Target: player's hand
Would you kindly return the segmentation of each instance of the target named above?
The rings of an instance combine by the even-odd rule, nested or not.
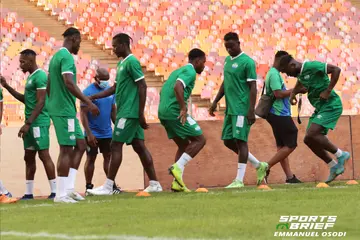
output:
[[[178,118],[183,126],[184,125],[185,125],[187,118],[187,110],[186,108],[182,108],[180,111],[180,113],[178,117]]]
[[[89,96],[87,97],[91,100],[89,101],[92,101],[94,100],[93,96]]]
[[[217,108],[217,104],[213,103],[209,109],[208,110],[210,116],[215,117],[214,111],[215,112]]]
[[[331,93],[331,90],[327,89],[323,91],[320,95],[320,99],[323,100],[328,100],[329,97]]]
[[[296,105],[298,101],[295,94],[291,93],[290,97],[290,101],[291,105]]]
[[[96,147],[98,143],[96,138],[91,132],[89,135],[88,133],[87,140],[88,144],[92,147]]]
[[[255,123],[256,119],[254,111],[249,111],[247,115],[247,120],[249,125],[251,125]]]
[[[18,135],[19,138],[24,138],[27,133],[29,132],[30,128],[30,124],[24,124],[20,129]]]
[[[298,91],[298,92],[302,94],[304,94],[308,92],[307,88],[303,87]]]
[[[144,129],[148,129],[149,127],[149,126],[146,121],[146,119],[144,115],[145,114],[140,114],[139,118],[140,124],[140,126]]]
[[[92,103],[88,105],[88,109],[91,113],[92,115],[97,116],[101,113],[100,112],[98,108],[95,104],[91,102]]]
[[[0,76],[0,83],[4,88],[7,84],[6,80],[1,74]]]

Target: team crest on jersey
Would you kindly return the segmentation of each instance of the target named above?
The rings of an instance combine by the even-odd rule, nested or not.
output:
[[[71,135],[70,138],[70,140],[75,140],[76,139],[75,135]]]
[[[119,69],[119,71],[122,71],[124,68],[122,65]]]
[[[306,75],[304,78],[305,80],[306,78],[306,80],[310,78],[310,75]]]
[[[232,66],[232,68],[237,68],[238,66],[237,62],[236,64],[235,62]]]
[[[28,83],[28,85],[31,85],[32,84],[32,80],[29,80]]]

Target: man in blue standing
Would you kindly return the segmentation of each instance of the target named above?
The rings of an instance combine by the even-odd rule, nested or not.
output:
[[[99,99],[93,101],[100,111],[100,116],[93,116],[88,110],[86,104],[82,103],[81,108],[81,119],[85,132],[87,147],[87,158],[84,169],[86,181],[86,190],[93,188],[92,180],[94,172],[94,166],[96,158],[97,158],[98,150],[102,153],[104,159],[103,166],[105,172],[107,175],[111,154],[111,149],[110,147],[112,139],[112,131],[111,120],[114,124],[116,117],[116,108],[114,94],[108,97]],[[85,96],[90,96],[105,90],[109,88],[108,79],[109,81],[109,74],[106,69],[98,68],[95,77],[95,82],[89,85],[83,92]],[[113,191],[114,194],[120,193],[121,191],[114,182]]]

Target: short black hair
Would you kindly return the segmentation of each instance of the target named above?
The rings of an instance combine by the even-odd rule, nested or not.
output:
[[[36,56],[37,55],[36,52],[30,49],[26,49],[20,52],[21,55],[32,56]]]
[[[189,61],[192,61],[196,59],[196,58],[200,58],[205,57],[205,54],[201,49],[195,48],[193,49],[188,53],[188,57]]]
[[[123,43],[128,45],[129,47],[130,45],[130,41],[132,42],[133,40],[128,34],[124,33],[118,33],[120,34],[116,34],[113,38],[113,40],[119,43]]]
[[[231,32],[227,33],[224,37],[224,41],[235,40],[235,41],[239,41],[239,37],[237,33],[233,32]]]
[[[285,56],[285,55],[289,55],[289,53],[285,51],[281,50],[279,51],[275,54],[275,58],[279,58]]]
[[[280,63],[280,67],[283,68],[287,66],[293,59],[294,58],[290,55],[285,55],[281,58]]]
[[[67,37],[75,35],[80,35],[80,31],[77,29],[73,27],[71,27],[67,29],[62,35],[63,37]]]

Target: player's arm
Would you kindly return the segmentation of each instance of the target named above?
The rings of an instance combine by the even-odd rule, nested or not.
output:
[[[139,98],[139,119],[143,119],[139,121],[145,121],[145,119],[144,112],[145,108],[147,92],[147,86],[144,78],[136,82],[138,88]],[[149,126],[144,122],[142,127],[145,129]]]
[[[290,102],[292,105],[296,105],[297,103],[296,95],[300,93],[306,93],[307,91],[307,89],[301,84],[299,80],[298,79],[294,88],[293,88],[290,94]]]
[[[116,105],[115,103],[112,104],[111,115],[111,119],[113,124],[115,124],[116,120],[116,116],[117,112]]]
[[[89,98],[92,100],[104,98],[112,95],[115,94],[116,87],[116,83],[113,83],[115,84],[111,87],[107,89],[96,94],[90,96]]]
[[[182,82],[182,81],[177,80],[174,87],[174,90],[176,98],[180,107],[180,111],[179,118],[181,123],[184,124],[185,124],[187,115],[187,107],[184,98],[184,86]]]
[[[11,95],[19,101],[23,103],[24,103],[25,99],[24,96],[25,95],[18,92],[9,85],[8,84],[6,81],[6,80],[2,75],[0,78],[1,84]]]
[[[87,106],[82,103],[81,102],[80,113],[80,119],[81,121],[87,136],[90,136],[88,135],[92,134],[91,129],[90,131],[89,123],[87,115],[88,114],[88,110]]]
[[[37,102],[34,109],[31,114],[29,118],[26,120],[25,124],[30,125],[33,123],[33,122],[39,115],[42,112],[44,105],[45,107],[46,93],[47,95],[46,88],[41,88],[43,89],[37,89]]]
[[[0,136],[2,133],[2,128],[1,124],[2,122],[3,108],[3,100],[1,97],[0,102]]]
[[[249,98],[250,104],[247,116],[248,122],[249,124],[253,124],[255,121],[255,107],[257,94],[257,90],[256,79],[257,81],[256,66],[254,60],[250,61],[246,67],[246,75],[247,79],[246,80],[250,90],[250,100]]]
[[[328,92],[331,92],[334,88],[338,81],[340,76],[341,70],[339,67],[329,64],[327,64],[326,71],[327,74],[331,74],[330,84],[329,85],[327,89]]]
[[[84,95],[75,83],[74,84],[73,77],[74,77],[72,73],[63,73],[63,79],[66,87],[70,92],[71,94],[81,101],[89,105],[91,103],[92,103],[90,99]]]
[[[269,81],[269,85],[275,97],[275,98],[280,99],[289,97],[292,91],[292,89],[286,90],[282,90],[281,77],[277,74],[275,75],[271,75],[268,81]]]

